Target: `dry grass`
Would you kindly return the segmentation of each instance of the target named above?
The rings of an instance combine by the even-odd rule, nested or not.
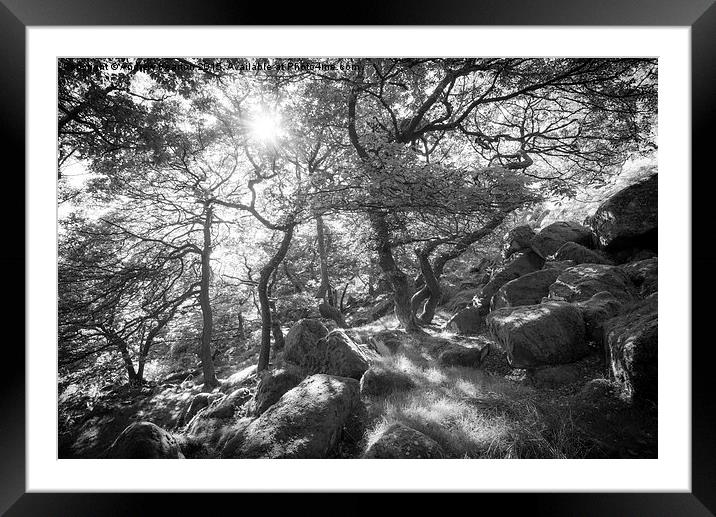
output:
[[[376,441],[391,424],[400,422],[425,434],[440,444],[448,458],[551,458],[584,457],[588,452],[569,417],[555,420],[554,415],[546,415],[535,402],[536,394],[533,388],[478,369],[440,366],[424,356],[420,346],[410,346],[406,343],[401,354],[382,360],[383,367],[408,373],[416,384],[416,388],[408,391],[396,392],[384,397],[371,397],[366,400],[370,422],[363,441],[363,451]]]

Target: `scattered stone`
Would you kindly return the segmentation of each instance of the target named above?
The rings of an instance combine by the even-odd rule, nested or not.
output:
[[[354,379],[318,374],[305,379],[300,384],[283,395],[280,400],[247,426],[234,434],[226,443],[221,454],[221,458],[328,458],[339,443],[344,425],[360,403],[359,382]]]
[[[507,307],[538,304],[542,298],[548,295],[550,286],[555,282],[560,273],[558,269],[543,269],[522,276],[503,285],[494,296],[492,300],[492,310]]]
[[[636,290],[627,275],[617,266],[613,266],[597,264],[582,264],[568,269],[561,273],[549,290],[549,299],[576,302],[587,300],[596,294],[605,291],[609,292],[621,302],[629,302],[633,300]]]
[[[384,431],[380,437],[368,448],[363,457],[367,459],[438,459],[443,458],[444,454],[439,444],[423,433],[399,423],[394,423]]]
[[[629,310],[605,323],[604,333],[611,372],[616,381],[623,386],[628,397],[657,402],[658,388],[658,294],[655,293],[637,304]]]
[[[139,458],[148,459],[173,459],[184,458],[173,435],[151,422],[142,421],[133,423],[126,427],[108,449],[106,457],[111,458],[135,459]]]
[[[590,350],[585,341],[585,326],[581,311],[573,305],[565,302],[549,302],[537,305],[503,308],[492,312],[487,319],[487,325],[492,335],[507,354],[508,360],[514,368],[531,368],[539,366],[562,364],[576,361],[589,354]]]
[[[360,381],[360,390],[361,396],[384,396],[394,392],[411,390],[415,385],[410,376],[402,372],[375,365],[365,372]]]

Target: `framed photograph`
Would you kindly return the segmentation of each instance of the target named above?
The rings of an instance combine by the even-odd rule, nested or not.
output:
[[[316,23],[304,10],[190,4],[168,11],[157,4],[16,2],[1,0],[2,74],[6,155],[18,156],[24,134],[25,251],[10,245],[5,258],[9,272],[25,267],[25,350],[10,348],[3,403],[2,510],[11,515],[127,513],[139,511],[140,493],[373,492],[461,492],[499,501],[519,494],[518,502],[543,515],[711,515],[716,507],[708,345],[693,332],[709,310],[692,295],[692,284],[707,290],[713,257],[704,247],[711,217],[710,190],[692,170],[710,170],[715,8],[707,2],[627,2],[604,7],[587,3],[414,6],[404,20],[387,5],[375,6],[376,21],[359,11],[349,25]],[[9,240],[20,242],[19,225],[10,224]]]

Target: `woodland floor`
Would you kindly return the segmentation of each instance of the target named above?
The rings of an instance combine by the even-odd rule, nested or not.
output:
[[[417,386],[412,390],[394,393],[385,397],[364,397],[367,411],[365,433],[338,450],[337,457],[356,458],[393,422],[399,421],[434,438],[449,458],[657,458],[657,423],[655,406],[637,407],[627,404],[617,396],[586,395],[583,387],[591,380],[604,378],[604,359],[596,353],[575,364],[569,382],[556,385],[534,382],[525,370],[510,368],[503,354],[486,335],[466,337],[439,331],[449,314],[439,312],[432,327],[426,329],[428,335],[419,340],[405,336],[398,354],[381,359],[382,366],[409,374]],[[59,458],[98,458],[129,423],[135,420],[147,420],[179,435],[183,429],[177,425],[184,409],[201,389],[200,382],[183,382],[181,377],[174,382],[151,383],[139,390],[125,386],[108,390],[94,397],[77,395],[60,403]],[[492,350],[481,368],[443,367],[436,362],[437,355],[449,342],[471,347],[489,344]],[[218,375],[225,385],[256,387],[255,358],[250,351],[243,362],[231,368],[218,369]],[[362,328],[375,332],[398,325],[393,316],[388,316]]]

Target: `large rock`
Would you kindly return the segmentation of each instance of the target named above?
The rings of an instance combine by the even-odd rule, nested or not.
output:
[[[483,329],[485,316],[483,309],[472,306],[460,310],[449,319],[445,326],[448,331],[454,332],[460,334],[477,334]]]
[[[505,259],[517,252],[529,249],[533,238],[535,237],[535,231],[528,225],[522,225],[512,229],[505,235],[503,239],[502,254]]]
[[[627,395],[634,399],[644,399],[656,402],[658,389],[657,377],[658,369],[658,294],[655,293],[639,303],[630,310],[608,321],[604,330],[606,346],[612,375],[624,388]]]
[[[570,260],[559,261],[553,260],[547,260],[544,265],[544,269],[556,269],[560,271],[563,271],[578,264],[574,261]]]
[[[562,300],[572,302],[584,301],[605,290],[610,293],[621,302],[628,302],[633,300],[636,293],[636,290],[628,276],[617,266],[613,266],[597,264],[581,264],[563,271],[552,286],[550,286],[548,297],[553,300]]]
[[[539,366],[569,363],[580,359],[590,352],[585,340],[585,326],[581,311],[573,305],[565,302],[548,302],[537,305],[522,306],[499,309],[490,313],[487,319],[487,325],[492,335],[506,353],[509,363],[515,368],[530,368]]]
[[[299,373],[290,369],[277,369],[265,374],[260,381],[253,399],[252,412],[255,416],[259,416],[280,399],[285,393],[299,384],[303,378]]]
[[[384,396],[394,392],[405,391],[414,388],[415,384],[408,374],[403,372],[389,369],[379,366],[374,366],[367,370],[360,381],[360,393],[364,396]]]
[[[459,345],[452,345],[440,353],[438,357],[438,363],[443,366],[452,367],[456,366],[478,368],[488,355],[490,350],[489,346],[477,347],[466,347]]]
[[[150,422],[143,421],[130,424],[116,439],[109,448],[106,455],[107,458],[150,459],[175,459],[184,457],[180,450],[176,439],[169,432]]]
[[[598,238],[600,245],[612,253],[628,249],[647,249],[657,251],[658,217],[658,175],[654,174],[646,180],[623,189],[601,205],[590,219],[590,223]]]
[[[363,457],[369,459],[443,459],[444,454],[439,444],[423,433],[399,423],[394,423],[384,431],[378,439],[368,448]]]
[[[290,329],[286,337],[286,349],[284,355],[285,360],[305,368],[312,373],[322,373],[359,379],[369,366],[367,351],[357,344],[340,328],[329,332],[324,325],[313,320],[301,320]]]
[[[293,325],[285,337],[285,342],[284,359],[297,364],[302,364],[323,360],[315,357],[318,347],[318,342],[327,335],[329,331],[321,322],[314,319],[302,319]]]
[[[300,384],[283,395],[277,403],[273,405],[255,420],[228,440],[221,454],[221,458],[327,458],[333,453],[342,436],[342,431],[352,413],[357,410],[360,403],[359,382],[354,379],[318,374],[305,379]]]
[[[543,298],[548,295],[550,286],[554,283],[560,274],[559,269],[543,269],[543,270],[532,272],[510,281],[503,285],[493,297],[491,306],[493,310],[505,307],[509,307],[538,304]]]
[[[537,254],[532,251],[520,253],[514,255],[511,260],[506,263],[504,267],[494,273],[490,281],[486,284],[475,298],[475,305],[482,308],[485,315],[489,310],[492,298],[495,294],[505,283],[525,275],[539,270],[543,267],[545,260]]]
[[[324,338],[319,343],[319,348],[325,351],[325,361],[318,370],[322,373],[326,373],[342,377],[349,377],[359,380],[370,365],[368,356],[366,351],[348,337],[344,331],[337,329],[332,331]]]
[[[604,291],[596,294],[587,300],[574,304],[581,310],[585,325],[586,337],[588,341],[600,344],[603,342],[603,327],[606,322],[617,314],[623,305],[614,295],[609,292]]]
[[[590,229],[575,222],[569,221],[560,221],[551,224],[543,228],[535,237],[532,241],[531,246],[534,251],[542,257],[545,258],[557,252],[561,246],[568,242],[574,242],[589,247],[594,247],[594,235]]]
[[[226,396],[213,402],[202,414],[202,418],[231,418],[239,408],[251,398],[251,391],[247,388],[238,388]]]
[[[621,268],[639,290],[641,296],[646,297],[658,291],[658,257],[648,259],[629,263],[621,266]]]
[[[610,265],[614,262],[598,252],[591,250],[580,244],[573,242],[564,243],[551,258],[556,261],[565,261],[570,260],[577,264],[589,263],[594,264],[606,264]]]

